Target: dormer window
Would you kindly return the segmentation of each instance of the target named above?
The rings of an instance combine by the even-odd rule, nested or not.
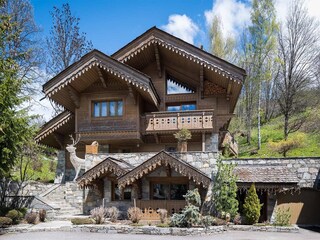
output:
[[[187,94],[194,93],[195,91],[195,90],[186,84],[180,81],[169,75],[167,75],[166,86],[166,92],[168,95],[173,94]]]
[[[123,114],[123,101],[121,100],[113,100],[109,101],[94,101],[92,105],[93,105],[93,109],[92,114],[93,117],[113,117],[122,116]]]

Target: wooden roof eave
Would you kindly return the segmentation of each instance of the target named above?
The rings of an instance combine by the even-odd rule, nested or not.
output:
[[[144,91],[148,92],[152,100],[157,107],[159,106],[160,99],[151,81],[150,77],[129,66],[117,61],[106,55],[96,50],[94,50],[82,58],[77,62],[73,64],[55,77],[43,85],[43,91],[47,97],[51,97],[63,88],[73,82],[83,74],[93,67],[99,67],[112,74],[130,84]]]
[[[151,172],[160,166],[165,165],[165,166],[170,165],[174,170],[187,177],[191,180],[191,179],[197,184],[201,184],[205,187],[209,186],[211,179],[202,172],[186,162],[177,158],[176,158],[169,154],[163,151],[160,152],[143,163],[125,174],[118,179],[118,185],[123,188],[126,186],[131,184],[145,175]]]
[[[209,53],[163,31],[154,27],[147,31],[143,34],[116,52],[111,56],[122,62],[125,62],[136,56],[139,52],[143,50],[152,44],[156,44],[160,46],[164,47],[171,51],[176,53],[192,61],[233,81],[241,85],[245,79],[246,75],[245,70],[234,65]]]
[[[117,177],[119,177],[123,175],[129,171],[125,169],[124,169],[113,161],[119,161],[110,157],[109,157],[104,160],[92,168],[88,170],[81,176],[76,179],[76,181],[81,188],[87,187],[93,185],[93,182],[96,180],[104,174],[108,172],[112,173]]]
[[[73,116],[74,115],[70,112],[66,110],[65,111],[61,113],[52,119],[48,122],[44,124],[40,130],[35,138],[35,141],[39,143],[39,142],[47,136],[54,132],[69,121]]]

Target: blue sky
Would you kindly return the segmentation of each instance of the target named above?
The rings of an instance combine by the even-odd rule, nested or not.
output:
[[[194,44],[198,45],[204,41],[207,41],[205,34],[206,28],[204,12],[211,9],[213,4],[213,0],[148,0],[120,0],[116,1],[106,0],[71,0],[67,1],[53,0],[32,0],[31,2],[34,8],[34,14],[36,22],[42,27],[44,35],[48,34],[52,23],[50,13],[54,6],[60,6],[64,3],[68,2],[74,15],[80,18],[80,27],[82,31],[87,33],[87,38],[93,42],[94,47],[108,54],[111,54],[133,39],[141,34],[151,27],[156,26],[161,28],[168,23],[169,16],[176,14],[188,16],[198,26],[199,30],[195,40]]]

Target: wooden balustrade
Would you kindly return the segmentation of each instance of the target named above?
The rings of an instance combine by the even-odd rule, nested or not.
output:
[[[185,128],[192,130],[209,130],[213,129],[213,110],[195,110],[193,111],[167,112],[156,112],[145,115],[145,128],[146,132],[157,132],[174,130],[175,131],[180,129]]]
[[[158,213],[157,212],[158,209],[166,209],[168,212],[168,216],[170,216],[175,213],[179,213],[184,208],[186,204],[186,200],[137,200],[136,202],[136,206],[140,208],[143,212],[143,216],[142,219],[145,220],[159,220],[160,218]]]

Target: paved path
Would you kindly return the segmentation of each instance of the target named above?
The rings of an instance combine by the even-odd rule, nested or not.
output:
[[[186,239],[199,240],[320,240],[320,233],[308,231],[301,228],[299,233],[287,233],[265,232],[258,232],[230,231],[226,233],[214,235],[194,236],[170,236],[148,235],[117,234],[96,233],[78,232],[31,232],[27,233],[7,234],[0,236],[0,240],[80,240],[106,240],[104,239],[113,240],[123,240],[127,239],[134,240],[182,240]]]

